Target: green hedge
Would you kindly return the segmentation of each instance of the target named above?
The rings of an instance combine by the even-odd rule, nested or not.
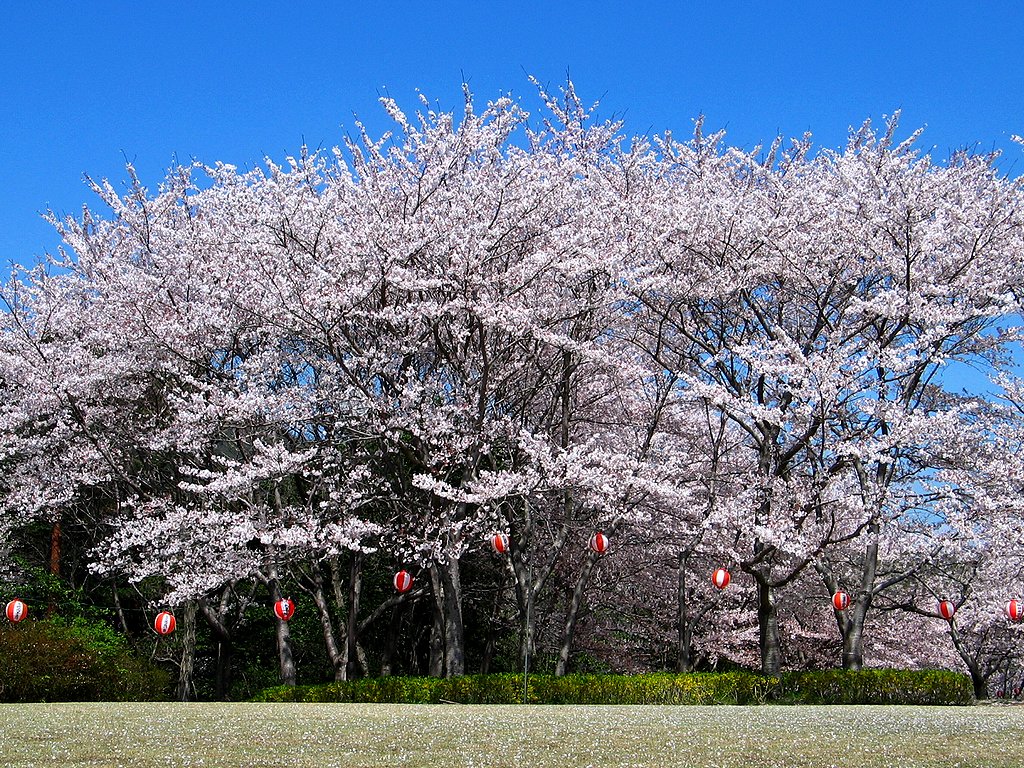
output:
[[[169,677],[166,672],[133,654],[124,638],[103,623],[79,620],[29,620],[16,625],[0,625],[0,702],[107,701],[124,701],[166,699],[169,692]]]
[[[856,672],[846,672],[839,670],[792,673],[784,673],[772,695],[774,700],[789,703],[909,704],[970,704],[973,700],[973,690],[969,676],[944,670],[907,670],[869,669]]]
[[[838,704],[908,704],[963,705],[974,701],[969,677],[951,671],[866,670],[855,672],[831,670],[816,672],[793,672],[771,677],[744,671],[716,673],[621,675],[530,675],[528,697],[530,704],[751,704],[774,703]],[[272,702],[315,702],[517,704],[523,702],[523,678],[521,674],[467,676],[447,679],[402,677],[372,678],[313,686],[277,687],[262,691],[253,701]]]

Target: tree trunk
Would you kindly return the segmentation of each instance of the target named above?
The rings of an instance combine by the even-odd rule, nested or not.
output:
[[[445,656],[444,641],[445,636],[443,587],[438,566],[432,565],[429,570],[431,577],[434,600],[433,618],[429,642],[429,650],[428,673],[430,677],[443,677]]]
[[[956,627],[954,622],[950,621],[949,625],[951,637],[955,648],[968,669],[971,679],[975,698],[979,701],[989,699],[988,681],[979,664],[977,658],[971,655]]]
[[[358,552],[351,552],[348,604],[348,614],[347,629],[345,634],[344,673],[344,679],[350,680],[355,677],[357,661],[358,635],[358,613],[360,608],[362,563],[362,554]]]
[[[497,629],[502,608],[507,576],[503,569],[500,576],[488,624],[486,638],[480,670],[480,674],[484,675],[489,674],[495,650]]]
[[[345,660],[338,643],[336,636],[328,602],[324,591],[322,578],[314,567],[314,575],[312,579],[313,588],[310,592],[317,610],[327,654],[332,666],[334,681],[340,681],[345,680],[346,669]]]
[[[585,560],[576,584],[570,603],[563,632],[562,640],[555,672],[555,676],[562,676],[566,674],[576,627],[580,611],[582,607],[585,590],[599,555],[590,552]]]
[[[198,605],[196,601],[189,601],[185,606],[182,621],[182,655],[179,670],[179,674],[175,694],[177,700],[185,702],[194,700],[195,696],[194,680],[196,640],[196,620]]]
[[[687,612],[686,573],[687,556],[685,552],[680,552],[678,556],[677,579],[677,659],[676,670],[680,673],[692,672],[691,644],[692,640],[692,629],[688,621]]]
[[[233,667],[233,643],[231,634],[222,618],[226,615],[228,591],[226,588],[222,594],[220,611],[214,611],[205,600],[199,600],[199,607],[217,642],[217,649],[215,679],[215,695],[218,700],[227,700],[231,687]]]
[[[380,673],[381,677],[389,677],[393,671],[393,660],[401,625],[401,620],[402,604],[397,604],[392,607],[388,630],[381,659],[381,668]]]
[[[61,569],[61,560],[62,554],[61,549],[62,529],[60,520],[57,520],[52,527],[50,552],[49,569],[49,574],[59,577]]]
[[[215,696],[220,701],[226,701],[230,698],[233,679],[233,644],[229,642],[218,641],[215,677]]]
[[[122,605],[120,600],[118,587],[116,581],[112,586],[112,591],[113,603],[118,624],[122,633],[126,635],[129,634],[129,629]]]
[[[464,629],[461,599],[460,561],[453,558],[439,569],[442,584],[445,649],[445,677],[461,676],[465,674],[465,650]]]
[[[58,578],[60,578],[62,553],[61,549],[62,533],[61,522],[59,518],[53,525],[51,531],[49,566],[49,573]],[[52,596],[47,607],[47,617],[52,617],[56,609],[56,604]]]
[[[525,563],[519,555],[514,554],[512,560],[518,606],[522,620],[522,628],[520,648],[520,657],[523,661],[524,672],[529,673],[529,661],[534,655],[534,643],[536,622],[533,609],[536,591],[533,579],[533,571],[532,564]]]
[[[765,580],[755,574],[758,598],[758,613],[761,667],[762,673],[775,675],[779,673],[781,666],[781,647],[779,631],[777,608],[771,588]]]
[[[296,671],[290,639],[290,633],[287,622],[276,618],[276,638],[279,661],[281,682],[285,685],[292,686],[296,685]],[[270,591],[272,603],[276,603],[282,597],[276,576],[270,579]]]
[[[852,601],[846,623],[846,630],[843,637],[843,669],[860,670],[863,665],[863,655],[864,629],[867,613],[871,606],[874,594],[878,563],[878,536],[881,528],[876,520],[872,520],[867,529],[868,543],[865,550],[865,559],[861,579],[860,590]]]
[[[859,595],[850,607],[850,615],[845,623],[845,631],[843,635],[843,650],[842,663],[844,669],[856,671],[862,669],[863,663],[863,647],[864,623],[870,596],[865,599],[863,595]]]

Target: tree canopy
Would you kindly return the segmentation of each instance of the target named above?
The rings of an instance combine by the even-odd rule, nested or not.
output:
[[[72,218],[50,217],[66,244],[46,265],[21,271],[3,288],[0,338],[0,518],[9,584],[19,584],[42,525],[76,542],[77,569],[55,563],[54,571],[93,588],[147,584],[145,609],[180,606],[229,639],[246,583],[277,599],[290,588],[309,596],[335,676],[408,669],[455,676],[488,663],[502,637],[512,640],[511,660],[545,653],[560,674],[571,668],[574,648],[614,659],[626,636],[631,668],[708,665],[722,659],[775,672],[782,666],[965,663],[981,689],[993,675],[1023,674],[1001,606],[1020,590],[1022,529],[1018,494],[1021,384],[1013,375],[1024,246],[1023,184],[1000,173],[994,156],[960,152],[942,163],[917,148],[918,132],[900,140],[898,119],[853,130],[844,149],[815,149],[809,137],[745,151],[696,121],[692,136],[630,136],[581,102],[570,84],[554,96],[541,89],[537,115],[506,96],[479,108],[467,89],[461,114],[435,111],[425,99],[412,114],[383,98],[395,131],[377,138],[362,130],[333,151],[309,152],[250,171],[199,163],[173,168],[153,191],[129,169],[128,189],[90,181],[101,204]],[[957,363],[992,375],[987,394],[964,392],[948,372]],[[394,660],[395,634],[418,624],[423,662]],[[403,568],[416,578],[407,594],[372,589],[373,575]],[[283,678],[295,681],[286,622],[277,623]],[[732,570],[732,585],[720,593],[709,580],[715,567]],[[595,530],[610,537],[607,555],[585,547]],[[508,556],[489,551],[494,533],[509,535]],[[940,597],[956,604],[953,622],[938,617]],[[844,589],[850,607],[834,611],[829,598]],[[375,630],[384,650],[364,647]]]

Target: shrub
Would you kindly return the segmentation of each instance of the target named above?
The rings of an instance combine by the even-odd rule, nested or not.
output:
[[[946,670],[910,670],[868,669],[859,671],[834,670],[783,674],[773,696],[776,700],[795,703],[908,704],[967,704],[973,702],[973,689],[967,676]]]
[[[18,702],[107,700],[112,701],[155,700],[167,698],[170,682],[166,672],[133,654],[123,637],[101,623],[77,619],[70,622],[58,620],[27,621],[15,626],[0,627],[0,657],[5,661],[0,666],[0,702]]]
[[[528,704],[753,704],[776,703],[840,704],[910,704],[963,705],[973,701],[970,678],[950,671],[866,670],[857,672],[835,670],[785,673],[777,677],[742,671],[719,673],[620,675],[530,675],[528,682]],[[521,674],[467,676],[447,679],[402,677],[374,678],[316,686],[276,687],[261,692],[253,701],[276,702],[325,702],[511,704],[523,703],[523,678]]]

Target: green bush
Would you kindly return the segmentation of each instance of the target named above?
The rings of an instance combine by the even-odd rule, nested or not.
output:
[[[968,676],[945,670],[906,670],[868,669],[854,672],[837,670],[783,674],[773,696],[775,700],[794,703],[907,704],[970,704],[973,700],[973,690]]]
[[[70,621],[57,620],[29,620],[17,625],[0,627],[0,702],[157,700],[167,698],[170,682],[166,672],[133,654],[124,638],[102,623],[77,619]]]
[[[621,675],[533,675],[529,676],[527,702],[533,704],[753,704],[776,703],[837,704],[910,704],[961,705],[973,702],[971,682],[967,676],[949,671],[867,670],[858,672],[834,670],[785,673],[777,677],[742,671],[716,673]],[[325,702],[511,704],[523,703],[523,678],[521,674],[474,675],[447,679],[402,677],[373,678],[315,686],[277,687],[262,691],[254,700],[269,702]]]

